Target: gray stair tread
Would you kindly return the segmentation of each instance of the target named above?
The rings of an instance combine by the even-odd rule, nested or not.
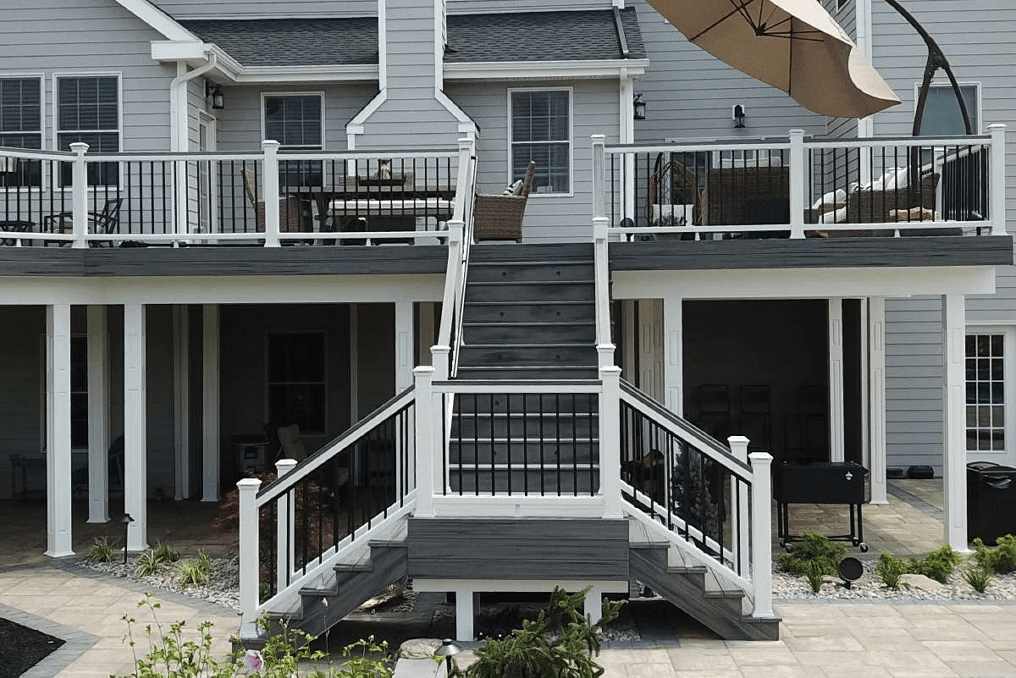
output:
[[[707,599],[739,599],[744,597],[745,595],[743,591],[727,590],[711,590],[703,592],[703,597]]]

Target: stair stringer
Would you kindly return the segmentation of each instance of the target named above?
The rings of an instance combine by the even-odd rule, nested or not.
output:
[[[717,561],[628,502],[622,502],[624,514],[632,523],[630,534],[630,544],[636,552],[639,546],[666,545],[666,561],[655,568],[639,561],[632,555],[631,576],[651,574],[656,581],[642,581],[651,586],[671,603],[726,639],[745,639],[776,640],[779,635],[779,618],[755,618],[751,616],[753,609],[753,584]],[[690,592],[687,585],[676,587],[667,584],[675,583],[674,577],[690,577],[701,578]],[[731,606],[736,599],[740,601],[739,610],[733,611]]]

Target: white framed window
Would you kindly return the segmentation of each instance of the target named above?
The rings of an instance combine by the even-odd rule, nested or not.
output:
[[[2,76],[0,80],[0,146],[36,150],[42,150],[42,125],[43,97],[41,76]],[[42,183],[41,161],[28,161],[12,158],[0,158],[0,186],[40,187]]]
[[[969,460],[995,460],[1011,465],[1016,459],[1016,431],[1014,390],[1016,381],[1016,327],[968,327],[965,346],[966,410],[966,447]]]
[[[301,331],[297,332],[268,332],[266,341],[267,387],[267,420],[277,427],[296,423],[304,434],[327,434],[327,372],[326,333],[322,331]]]
[[[934,84],[929,87],[921,129],[922,136],[949,136],[966,134],[963,118],[953,89],[950,84]],[[959,89],[969,115],[973,134],[979,134],[981,117],[981,88],[979,83],[959,83]],[[915,84],[915,108],[919,93],[920,85]]]
[[[87,75],[83,74],[63,75],[54,75],[55,89],[55,111],[56,149],[69,152],[71,143],[80,142],[88,143],[90,154],[118,153],[121,149],[120,75],[111,74]],[[92,186],[99,185],[114,186],[119,184],[118,162],[103,163],[88,163],[88,183]],[[64,162],[61,179],[64,186],[71,186],[71,166]]]
[[[323,92],[310,93],[295,93],[263,94],[263,139],[279,141],[281,150],[323,150],[324,129]],[[282,161],[280,165],[280,182],[282,186],[320,186],[322,182],[322,161]]]
[[[572,171],[572,89],[521,89],[509,90],[509,116],[510,122],[509,137],[511,182],[522,178],[530,161],[536,162],[532,194],[570,194]]]

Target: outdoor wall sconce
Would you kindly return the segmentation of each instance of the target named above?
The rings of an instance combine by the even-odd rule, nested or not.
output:
[[[745,127],[745,121],[746,115],[744,106],[740,104],[734,104],[732,111],[732,117],[734,121],[734,127],[740,129]]]
[[[206,82],[206,100],[210,105],[213,110],[220,110],[224,109],[224,97],[220,85],[211,85]]]
[[[647,103],[642,98],[642,93],[638,93],[634,95],[633,106],[633,120],[646,120],[646,115]]]

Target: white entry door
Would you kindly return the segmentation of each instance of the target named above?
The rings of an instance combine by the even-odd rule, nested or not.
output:
[[[1016,468],[1016,327],[968,327],[966,339],[966,444],[968,461],[989,461]]]

